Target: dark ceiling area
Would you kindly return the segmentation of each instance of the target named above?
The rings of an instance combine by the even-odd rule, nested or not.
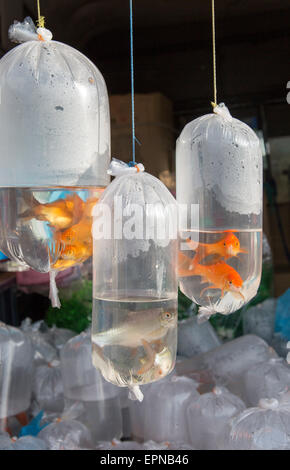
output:
[[[286,102],[286,86],[290,78],[289,68],[290,46],[290,0],[216,0],[217,71],[218,99],[237,109],[239,114],[248,113],[251,107],[268,106],[275,107],[274,114],[283,116],[279,127],[269,118],[269,134],[290,134],[290,107]],[[135,91],[141,93],[159,91],[172,100],[176,116],[194,116],[207,109],[212,98],[211,0],[134,0]],[[41,10],[46,19],[46,25],[53,33],[54,39],[65,42],[79,49],[95,63],[104,75],[110,94],[128,93],[130,89],[129,36],[129,0],[41,0]],[[19,11],[19,15],[30,15],[36,20],[36,0],[24,0],[24,12]]]

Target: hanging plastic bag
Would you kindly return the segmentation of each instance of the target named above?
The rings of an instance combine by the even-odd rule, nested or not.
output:
[[[91,211],[109,180],[107,173],[110,157],[110,128],[109,107],[106,86],[102,75],[92,62],[78,51],[65,44],[52,40],[52,33],[44,28],[36,29],[29,17],[23,23],[16,22],[11,27],[9,33],[11,41],[23,43],[7,53],[0,61],[0,86],[1,90],[0,133],[1,172],[0,179],[0,247],[7,256],[40,272],[50,272],[50,296],[53,306],[60,307],[55,279],[57,272],[82,262],[92,255],[91,227],[92,223]]]
[[[192,219],[190,226],[181,227],[181,239],[179,257],[179,281],[182,292],[201,306],[199,310],[199,319],[206,319],[216,312],[227,314],[233,312],[249,301],[256,294],[260,282],[262,258],[262,157],[258,137],[246,124],[232,117],[223,103],[214,107],[214,113],[202,116],[186,125],[177,141],[176,155],[177,203],[186,204],[188,216]],[[198,208],[197,217],[192,217],[192,205]]]
[[[145,173],[143,165],[130,166],[117,160],[113,160],[109,172],[115,179],[104,192],[100,201],[95,207],[93,233],[94,242],[93,273],[93,319],[92,326],[93,364],[100,369],[105,379],[121,387],[129,387],[132,398],[143,399],[138,385],[158,380],[168,374],[174,367],[176,353],[177,331],[177,285],[176,266],[177,244],[176,236],[177,212],[176,201],[161,181],[149,174]]]

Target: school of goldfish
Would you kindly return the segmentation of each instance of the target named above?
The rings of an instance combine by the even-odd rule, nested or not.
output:
[[[183,253],[179,251],[178,268],[178,277],[201,276],[201,284],[208,284],[201,291],[200,298],[210,289],[221,289],[221,297],[223,297],[225,292],[229,292],[233,295],[244,299],[241,289],[243,285],[243,281],[240,275],[232,266],[228,265],[225,261],[232,257],[236,257],[241,253],[248,253],[241,248],[239,240],[232,231],[226,231],[222,239],[215,243],[196,243],[189,239],[185,240],[188,245],[195,253],[193,258],[188,257]]]
[[[30,202],[30,209],[21,214],[21,218],[24,220],[34,219],[47,222],[53,231],[55,246],[55,250],[58,255],[56,261],[51,263],[51,268],[57,270],[64,270],[76,264],[83,262],[92,255],[92,212],[93,208],[98,201],[99,197],[91,197],[85,201],[76,193],[51,203],[41,204],[33,198]],[[95,191],[99,193],[103,191],[103,188],[96,188]]]

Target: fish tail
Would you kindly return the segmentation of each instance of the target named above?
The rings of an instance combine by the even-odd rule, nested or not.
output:
[[[34,214],[32,209],[27,209],[27,210],[20,214],[19,213],[19,217],[23,220],[30,220],[33,216]]]

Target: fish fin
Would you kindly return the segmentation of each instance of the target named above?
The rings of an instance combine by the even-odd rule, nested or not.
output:
[[[196,251],[198,249],[199,243],[195,241],[192,241],[191,238],[187,238],[186,241],[186,242],[191,250],[194,251]]]
[[[139,348],[131,348],[130,354],[133,359],[137,354],[138,350],[138,349]]]
[[[240,253],[247,254],[248,254],[248,251],[240,248],[239,255]]]
[[[193,270],[185,269],[181,269],[183,268],[179,269],[178,270],[178,276],[181,277],[188,277],[193,276],[195,275]]]
[[[187,269],[185,267],[190,265],[190,264],[192,260],[191,258],[179,251],[178,254],[178,265],[180,268],[184,268]]]
[[[232,290],[229,291],[233,296],[234,297],[244,300],[242,301],[245,301],[245,297],[244,296],[241,292],[237,291],[230,291]]]
[[[217,287],[213,285],[210,285],[208,286],[203,289],[202,290],[200,294],[200,297],[202,297],[205,291],[209,289],[217,289]]]
[[[154,343],[152,344],[156,345],[156,350],[155,348],[156,353],[160,353],[164,348],[163,343],[161,339],[158,339],[153,341],[152,340],[151,344]]]
[[[150,343],[149,343],[144,339],[141,340],[141,341],[147,356],[148,360],[137,372],[138,375],[142,375],[150,370],[150,368],[154,365],[156,354]]]

